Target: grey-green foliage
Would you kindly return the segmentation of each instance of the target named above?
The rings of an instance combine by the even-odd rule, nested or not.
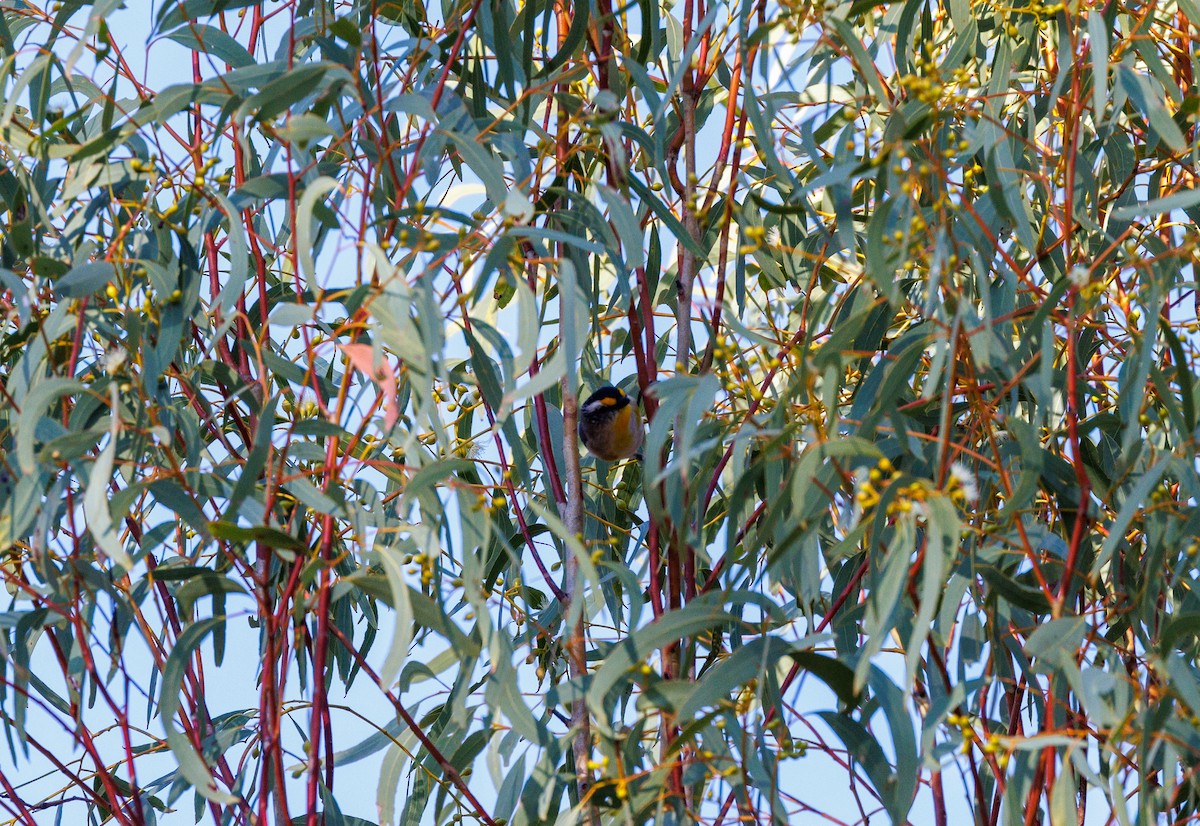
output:
[[[180,808],[217,822],[302,822],[319,810],[327,823],[748,820],[785,823],[823,814],[850,821],[1071,822],[1100,800],[1119,822],[1194,819],[1200,703],[1195,436],[1194,130],[1196,58],[1177,26],[1200,17],[1195,4],[995,7],[952,2],[727,4],[459,3],[206,0],[162,4],[145,39],[136,10],[71,1],[46,11],[10,2],[0,25],[0,546],[10,601],[0,619],[6,810],[19,823],[41,812],[141,824]],[[583,530],[572,528],[573,406],[606,380],[640,391],[649,422],[644,461],[614,466],[583,458]]]

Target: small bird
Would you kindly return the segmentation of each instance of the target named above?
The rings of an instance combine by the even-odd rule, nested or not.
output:
[[[591,454],[604,461],[616,461],[637,456],[644,437],[644,427],[641,414],[636,405],[623,390],[613,386],[602,386],[589,396],[581,408],[578,429],[580,439]]]

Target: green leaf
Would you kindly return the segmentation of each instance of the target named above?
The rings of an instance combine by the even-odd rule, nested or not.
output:
[[[1135,106],[1146,120],[1154,135],[1165,143],[1173,152],[1183,152],[1189,144],[1185,137],[1166,109],[1162,88],[1155,85],[1149,77],[1135,71],[1125,61],[1116,66],[1117,82],[1133,102]]]
[[[375,546],[374,557],[383,568],[386,575],[391,593],[391,605],[395,613],[395,621],[392,640],[385,661],[379,669],[380,684],[385,687],[393,684],[409,654],[409,649],[412,642],[412,630],[414,614],[410,597],[410,589],[404,578],[401,560],[397,558],[399,550],[384,546]]]
[[[26,475],[33,475],[36,469],[35,452],[35,439],[36,427],[47,406],[65,396],[84,390],[82,383],[74,379],[60,378],[48,378],[36,383],[23,401],[21,411],[14,424],[18,462],[21,472]]]
[[[102,289],[109,283],[116,279],[116,270],[111,262],[94,262],[76,266],[54,282],[56,291],[65,298],[80,298],[88,296]]]
[[[215,598],[214,605],[218,605],[223,594],[247,594],[245,587],[241,583],[207,570],[194,577],[190,578],[188,582],[175,591],[175,597],[180,607],[179,612],[181,616],[190,616],[197,600],[206,596],[211,596]],[[223,620],[224,616],[216,617]]]
[[[180,773],[202,797],[215,803],[225,805],[237,803],[240,797],[218,789],[209,769],[188,738],[176,725],[174,718],[181,708],[181,694],[183,677],[196,650],[211,631],[224,622],[224,616],[188,625],[179,636],[163,668],[162,685],[159,697],[159,715],[166,733],[167,744],[174,758],[178,761]]]
[[[257,119],[261,122],[269,122],[279,115],[289,110],[291,106],[312,95],[321,88],[321,83],[332,68],[332,64],[308,64],[294,67],[286,73],[268,83],[257,93],[248,99],[244,105],[248,111],[257,111]]]
[[[92,534],[97,545],[114,564],[118,565],[127,572],[132,571],[133,565],[132,559],[126,551],[114,526],[109,506],[110,493],[109,489],[116,453],[116,446],[120,431],[118,390],[116,384],[111,384],[111,423],[108,441],[93,464],[84,496],[83,509],[89,530]]]
[[[628,269],[636,269],[645,265],[644,244],[643,240],[644,234],[627,199],[609,187],[602,186],[597,189],[609,207],[611,218],[616,228],[624,253],[624,262]]]
[[[409,587],[408,598],[414,620],[421,626],[437,632],[451,643],[456,651],[465,656],[477,656],[480,650],[479,642],[463,633],[453,621],[444,614],[441,607],[429,597]],[[357,573],[343,580],[354,584],[372,597],[391,605],[394,598],[390,584],[386,577],[363,573]]]
[[[235,68],[254,65],[255,61],[242,44],[221,29],[200,23],[193,23],[170,33],[169,39],[195,51],[212,56]]]
[[[240,527],[224,521],[214,521],[208,523],[209,534],[215,538],[245,545],[256,542],[275,549],[284,549],[304,553],[311,550],[303,541],[278,529],[260,525],[246,528]]]
[[[1179,210],[1183,210],[1200,205],[1200,189],[1188,189],[1160,198],[1114,209],[1111,216],[1118,220],[1130,220],[1137,217],[1148,217]]]
[[[573,9],[566,37],[562,39],[557,52],[549,60],[544,63],[541,71],[534,76],[534,80],[539,80],[550,77],[573,57],[583,44],[586,34],[590,17],[590,4],[580,4]]]
[[[319,200],[339,186],[337,181],[328,177],[321,177],[311,183],[306,187],[297,207],[296,226],[296,242],[301,268],[310,290],[317,291],[321,289],[317,281],[312,234],[313,211]]]
[[[1103,15],[1098,10],[1087,14],[1087,26],[1092,63],[1092,103],[1094,111],[1098,116],[1104,112],[1108,98],[1109,78],[1109,31]]]
[[[772,672],[781,658],[788,657],[806,672],[811,673],[827,685],[845,705],[851,705],[855,700],[853,689],[853,671],[844,664],[833,658],[807,650],[820,641],[812,638],[797,645],[775,637],[765,637],[743,645],[711,670],[702,675],[689,689],[676,708],[679,719],[688,720],[705,708],[717,705],[722,700],[728,698],[733,690]]]
[[[735,616],[722,609],[723,594],[701,596],[682,608],[664,615],[649,625],[633,632],[629,637],[613,646],[601,667],[594,673],[587,695],[587,702],[600,727],[607,716],[604,707],[608,694],[622,681],[631,678],[634,668],[647,660],[658,649],[674,641],[725,625],[735,625],[738,621]]]
[[[1133,485],[1124,495],[1115,519],[1108,527],[1108,532],[1091,567],[1093,575],[1099,574],[1111,559],[1118,546],[1124,539],[1129,525],[1143,507],[1150,494],[1173,462],[1172,456],[1165,456],[1138,477]]]
[[[159,11],[157,25],[159,31],[169,30],[184,22],[213,16],[221,12],[232,11],[261,4],[262,0],[183,0],[185,1],[162,5]]]

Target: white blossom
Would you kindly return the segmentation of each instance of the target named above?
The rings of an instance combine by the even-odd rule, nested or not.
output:
[[[533,217],[535,209],[533,204],[527,196],[517,190],[513,190],[508,193],[502,206],[502,212],[505,217],[513,219],[517,223],[524,224],[529,222]]]
[[[979,494],[977,480],[975,474],[964,464],[960,462],[955,462],[951,464],[950,473],[951,487],[958,487],[962,492],[966,500],[970,502],[977,501]]]

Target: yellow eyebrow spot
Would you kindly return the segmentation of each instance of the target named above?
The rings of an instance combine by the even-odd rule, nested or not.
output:
[[[609,397],[605,397],[598,400],[603,404],[607,406],[612,406],[618,403],[619,399]]]

